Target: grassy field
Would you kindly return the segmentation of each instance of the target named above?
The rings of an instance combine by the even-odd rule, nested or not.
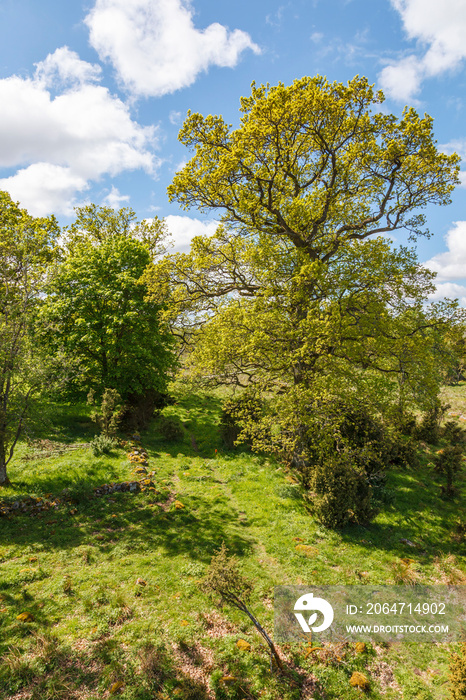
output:
[[[177,388],[177,403],[163,412],[183,421],[183,437],[176,442],[161,440],[157,422],[140,439],[106,456],[94,457],[88,443],[94,433],[87,406],[52,406],[56,433],[32,446],[23,443],[9,469],[13,487],[1,491],[0,497],[0,625],[0,698],[45,700],[86,699],[117,697],[138,700],[263,698],[277,700],[361,698],[362,692],[349,684],[353,671],[361,671],[370,681],[367,698],[434,700],[448,697],[448,647],[437,645],[387,645],[358,651],[353,643],[308,654],[305,638],[301,646],[281,649],[291,671],[286,677],[270,672],[267,651],[248,619],[237,611],[219,607],[204,594],[201,581],[212,557],[223,542],[240,559],[246,575],[256,583],[251,607],[268,632],[273,632],[273,590],[275,585],[298,584],[465,583],[464,542],[457,524],[466,521],[460,497],[448,502],[440,497],[441,478],[433,472],[430,457],[439,446],[426,446],[418,470],[391,471],[388,483],[396,498],[369,527],[356,526],[337,532],[324,529],[308,514],[294,478],[272,459],[241,451],[223,452],[218,434],[219,395],[189,393]],[[466,410],[465,385],[446,389],[446,397],[459,421]],[[148,454],[147,476],[127,456],[139,443]],[[131,490],[95,495],[97,487],[119,483],[138,484]],[[312,549],[302,554],[297,544],[311,545]]]

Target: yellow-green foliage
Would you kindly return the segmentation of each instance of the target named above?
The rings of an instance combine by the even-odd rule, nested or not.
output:
[[[194,153],[188,163],[176,174],[168,196],[182,206],[224,213],[214,236],[194,238],[190,253],[168,256],[143,276],[151,298],[158,302],[170,299],[164,313],[179,331],[184,329],[192,351],[189,358],[196,373],[206,380],[250,386],[251,382],[282,393],[297,385],[312,386],[322,376],[363,393],[371,392],[387,404],[401,392],[404,404],[425,404],[428,398],[436,394],[443,371],[440,330],[452,316],[452,306],[445,302],[429,309],[423,305],[433,287],[433,273],[419,266],[414,252],[404,248],[396,249],[379,235],[403,227],[413,236],[423,233],[424,219],[417,211],[430,204],[448,205],[451,191],[458,182],[458,156],[445,154],[436,149],[431,118],[407,108],[399,119],[380,110],[383,94],[374,91],[365,78],[355,78],[346,85],[318,77],[296,80],[290,86],[252,86],[251,96],[241,99],[241,125],[232,130],[220,116],[189,114],[178,137]]]
[[[450,700],[466,700],[466,644],[463,643],[460,648],[459,653],[456,653],[451,656],[450,669]]]

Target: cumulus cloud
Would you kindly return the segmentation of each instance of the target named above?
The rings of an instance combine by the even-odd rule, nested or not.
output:
[[[437,281],[444,282],[455,280],[463,280],[466,276],[466,221],[457,221],[448,232],[446,237],[447,251],[439,254],[424,263],[424,265],[437,273]]]
[[[112,184],[111,190],[104,199],[103,204],[112,208],[113,209],[118,209],[128,204],[130,199],[130,195],[122,195],[116,187]]]
[[[179,111],[172,110],[169,115],[169,119],[172,125],[178,125],[181,121],[182,113]]]
[[[235,67],[243,50],[250,49],[259,54],[260,49],[246,32],[239,30],[229,32],[227,28],[216,22],[201,30],[194,27],[192,10],[186,0],[97,0],[94,7],[87,16],[85,21],[90,31],[90,41],[102,60],[109,60],[115,68],[119,79],[132,94],[144,96],[161,96],[192,84],[200,72],[205,71],[211,66]]]
[[[0,168],[17,169],[15,173],[0,180],[0,188],[5,189],[34,215],[41,215],[53,212],[68,214],[72,208],[75,194],[86,190],[91,182],[107,174],[114,176],[123,171],[141,168],[152,174],[158,163],[151,149],[155,145],[156,131],[154,127],[143,127],[131,119],[128,107],[104,87],[96,84],[100,71],[99,67],[85,62],[66,47],[61,47],[37,66],[33,78],[13,76],[0,81]]]
[[[65,46],[56,50],[53,54],[49,54],[44,61],[37,64],[35,76],[37,81],[43,82],[45,86],[52,87],[56,85],[57,79],[65,83],[75,82],[80,84],[99,80],[102,69],[98,64],[91,64],[80,59],[78,55]]]
[[[166,224],[174,243],[174,252],[188,252],[191,241],[195,236],[212,236],[215,232],[219,223],[215,221],[210,221],[204,222],[198,219],[185,216],[170,215],[165,218]]]
[[[436,285],[436,290],[433,294],[429,295],[429,299],[431,302],[436,301],[440,301],[446,298],[449,299],[458,299],[461,307],[466,307],[466,286],[464,285],[448,282],[450,283],[441,283]]]
[[[464,38],[466,31],[466,5],[463,0],[444,0],[440,3],[436,0],[391,0],[393,7],[400,13],[405,31],[408,37],[417,41],[426,47],[423,55],[412,54],[392,63],[384,68],[380,75],[380,83],[383,90],[393,98],[404,101],[413,100],[420,89],[424,79],[439,75],[445,71],[457,68],[466,57],[466,45]]]
[[[86,179],[78,174],[73,172],[71,168],[40,161],[18,171],[15,175],[0,179],[0,190],[8,191],[14,201],[19,201],[33,216],[46,216],[50,214],[59,212],[68,215],[72,215],[75,194],[88,189],[88,183]]]

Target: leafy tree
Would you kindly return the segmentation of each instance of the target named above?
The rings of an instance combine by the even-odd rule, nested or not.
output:
[[[47,367],[42,358],[38,358],[33,337],[34,323],[39,297],[44,286],[46,267],[54,257],[55,241],[59,231],[55,218],[34,218],[12,201],[7,192],[0,192],[0,485],[8,484],[7,466],[12,457],[34,395],[44,383]]]
[[[253,383],[288,397],[287,411],[299,412],[303,424],[308,404],[316,394],[362,393],[371,395],[379,407],[398,401],[402,411],[412,402],[425,406],[435,397],[441,379],[445,350],[442,331],[456,315],[454,302],[425,306],[427,296],[433,289],[434,274],[419,265],[414,251],[404,247],[396,249],[380,235],[404,228],[412,238],[427,233],[422,209],[431,204],[447,205],[458,178],[458,155],[447,156],[436,149],[430,116],[421,117],[412,109],[405,110],[401,118],[379,112],[383,94],[374,92],[366,79],[357,77],[345,85],[316,77],[297,80],[290,86],[252,86],[252,96],[241,99],[241,124],[234,130],[220,117],[189,114],[178,137],[194,155],[169,186],[170,200],[220,214],[221,223],[213,237],[194,239],[190,254],[174,254],[145,274],[153,299],[171,293],[172,323],[194,347],[193,364],[204,377],[245,386]]]
[[[82,389],[94,389],[101,397],[105,388],[118,391],[124,401],[134,404],[146,397],[165,390],[168,373],[174,365],[172,337],[160,319],[161,304],[145,299],[147,290],[140,278],[146,267],[161,250],[165,231],[161,221],[136,223],[134,211],[126,209],[115,212],[109,208],[90,206],[77,209],[77,221],[67,229],[60,263],[54,271],[48,287],[48,297],[43,316],[47,323],[47,339],[51,348],[62,348],[66,354],[76,357],[80,364],[76,383]]]

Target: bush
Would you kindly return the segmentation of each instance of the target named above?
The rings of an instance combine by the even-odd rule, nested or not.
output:
[[[160,423],[159,427],[159,431],[163,439],[168,442],[176,442],[182,439],[184,434],[183,427],[181,423],[178,419],[170,417],[163,417]]]
[[[310,504],[312,511],[320,522],[327,528],[340,528],[350,523],[356,523],[363,524],[367,523],[376,515],[377,511],[371,503],[372,489],[366,475],[358,470],[349,460],[347,455],[334,455],[323,459],[321,463],[314,466],[306,499]]]
[[[393,501],[393,493],[386,488],[384,473],[395,457],[401,458],[401,447],[394,453],[397,440],[366,402],[355,397],[348,399],[335,398],[317,401],[309,412],[308,423],[295,432],[295,451],[290,460],[306,492],[305,496],[317,518],[327,527],[338,528],[351,523],[367,523],[375,516],[382,505]]]
[[[394,406],[388,413],[387,417],[389,422],[393,427],[397,433],[407,437],[412,437],[415,435],[417,427],[417,422],[414,415],[405,411],[398,406]]]
[[[443,438],[448,442],[453,445],[458,445],[466,443],[466,431],[454,421],[447,421],[444,425],[441,433]]]
[[[254,424],[257,424],[260,418],[263,406],[262,401],[256,396],[250,392],[246,392],[240,396],[225,401],[222,406],[222,412],[220,420],[220,433],[222,441],[226,449],[233,450],[240,437],[244,438],[246,442],[250,443],[249,434]]]
[[[357,471],[368,476],[384,471],[390,463],[393,449],[393,438],[381,419],[365,401],[352,396],[351,399],[332,398],[313,407],[305,434],[304,440],[300,439],[306,461],[317,463],[321,462],[323,457],[336,453],[345,455]]]
[[[463,643],[460,648],[459,653],[452,654],[450,661],[450,700],[466,700],[466,643]]]
[[[442,474],[446,477],[446,486],[441,487],[443,495],[447,498],[451,498],[457,493],[453,483],[456,475],[462,468],[462,449],[460,445],[448,445],[437,453],[434,463],[435,465],[435,471]]]
[[[399,467],[407,467],[415,469],[419,467],[420,463],[418,453],[418,444],[414,437],[408,437],[400,433],[394,433],[391,438],[391,445],[388,457],[389,464]]]
[[[92,419],[100,428],[103,435],[109,438],[115,435],[122,417],[121,397],[117,391],[108,387],[104,392],[102,399],[100,412],[94,411],[92,415]],[[89,391],[88,398],[88,403],[93,402],[94,396]]]
[[[138,394],[134,393],[127,396],[126,403],[122,416],[122,424],[124,428],[130,431],[147,429],[153,417],[158,414],[165,407],[174,403],[174,399],[166,393],[162,393],[151,389],[142,394]]]
[[[101,434],[93,439],[90,444],[94,456],[100,456],[103,454],[108,454],[119,444],[116,440],[103,434]]]
[[[441,436],[441,431],[440,424],[446,412],[450,406],[441,404],[440,400],[437,399],[433,404],[432,407],[425,412],[420,422],[415,431],[415,437],[420,440],[424,440],[430,444],[437,444]]]

